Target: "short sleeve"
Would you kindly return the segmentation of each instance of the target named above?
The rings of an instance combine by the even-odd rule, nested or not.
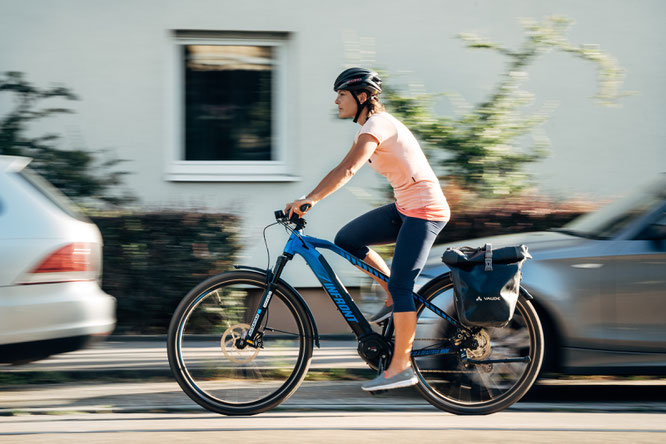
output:
[[[394,125],[388,117],[382,114],[375,114],[368,119],[359,132],[358,137],[362,134],[368,134],[374,137],[379,144],[390,138],[396,134],[397,130]]]

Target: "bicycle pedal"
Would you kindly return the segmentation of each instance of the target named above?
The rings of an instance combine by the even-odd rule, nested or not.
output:
[[[369,391],[368,393],[374,396],[382,394],[388,391],[389,390],[372,390],[374,391]]]

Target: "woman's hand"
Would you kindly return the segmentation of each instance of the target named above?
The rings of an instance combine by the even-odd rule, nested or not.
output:
[[[287,203],[284,212],[290,219],[294,212],[301,217],[305,215],[315,204],[317,202],[312,199],[305,198],[301,198],[294,201],[290,203]],[[305,211],[301,211],[300,207],[305,204],[309,204],[309,207]]]

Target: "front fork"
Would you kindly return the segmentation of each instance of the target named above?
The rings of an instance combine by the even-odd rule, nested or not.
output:
[[[262,340],[263,332],[257,330],[267,313],[267,309],[281,274],[287,262],[294,257],[286,252],[278,257],[273,273],[270,269],[267,272],[266,288],[260,300],[257,310],[247,333],[236,341],[236,347],[242,349],[249,345],[255,348],[259,348],[263,345]]]

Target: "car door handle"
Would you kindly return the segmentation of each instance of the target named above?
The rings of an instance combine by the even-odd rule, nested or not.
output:
[[[583,263],[579,264],[574,264],[570,266],[574,268],[587,269],[597,269],[601,268],[605,265],[601,263]]]

